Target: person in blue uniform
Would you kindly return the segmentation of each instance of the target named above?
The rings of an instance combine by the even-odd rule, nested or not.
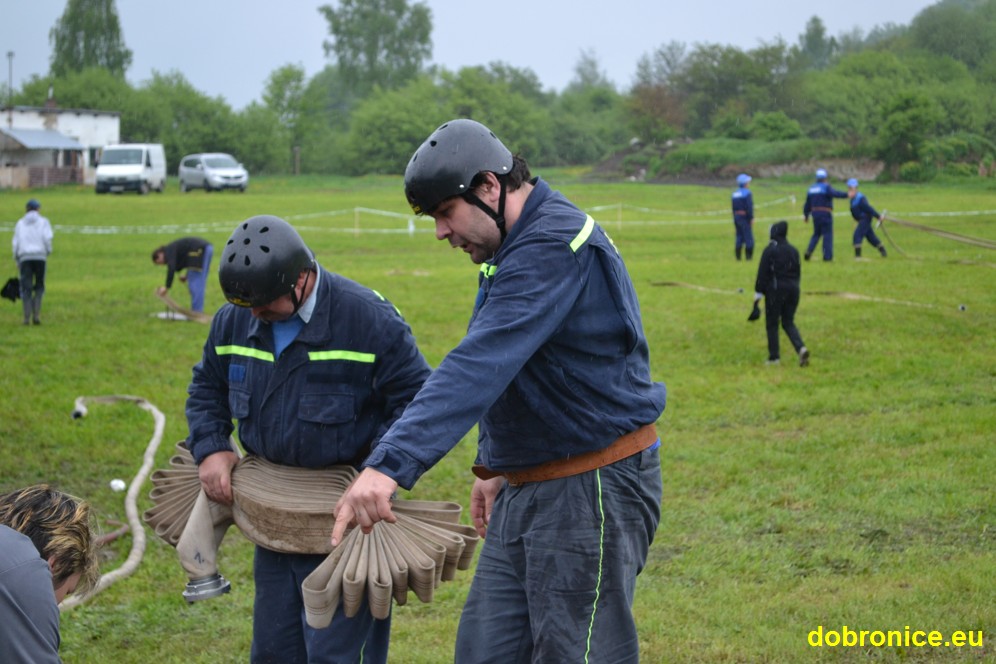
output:
[[[189,431],[187,444],[197,464],[202,487],[211,501],[232,504],[231,472],[238,458],[229,441],[235,418],[244,451],[281,465],[311,468],[348,464],[358,468],[415,395],[430,372],[406,321],[391,303],[374,291],[319,266],[297,231],[284,220],[271,216],[255,216],[238,225],[222,252],[219,279],[228,303],[215,314],[201,360],[194,368],[186,408]],[[254,561],[255,595],[251,657],[253,663],[387,662],[390,619],[375,620],[365,604],[353,618],[345,618],[341,602],[329,627],[315,630],[305,623],[301,583],[327,556],[323,554],[286,554],[256,546]]]
[[[772,225],[770,232],[771,243],[762,251],[755,283],[755,305],[763,297],[765,301],[765,319],[768,347],[768,364],[780,363],[779,324],[784,330],[798,355],[800,367],[808,366],[810,354],[794,321],[800,298],[801,266],[798,250],[787,241],[788,223],[783,220]],[[749,320],[755,320],[753,313]]]
[[[803,210],[804,222],[808,223],[811,215],[813,220],[813,233],[804,256],[808,262],[822,238],[823,261],[833,261],[833,198],[847,198],[847,192],[836,190],[828,183],[828,175],[826,170],[821,168],[816,171],[816,181],[808,190]]]
[[[656,422],[665,407],[666,387],[651,376],[648,345],[635,290],[619,251],[598,223],[530,171],[487,127],[471,120],[457,119],[440,126],[413,154],[405,173],[405,193],[415,213],[433,217],[437,239],[465,252],[479,268],[479,288],[466,335],[443,361],[364,463],[365,469],[338,503],[332,542],[335,546],[350,523],[369,531],[377,521],[395,519],[389,500],[398,485],[409,489],[477,424],[479,441],[469,515],[480,534],[486,538],[458,628],[455,662],[637,662],[639,642],[631,609],[638,574],[643,567],[659,521],[662,482]]]
[[[863,241],[867,239],[870,244],[879,251],[882,257],[887,257],[887,252],[884,245],[875,233],[872,226],[872,219],[882,219],[881,215],[873,208],[864,194],[858,191],[859,183],[857,179],[852,178],[847,181],[848,190],[847,194],[850,199],[850,208],[852,216],[857,223],[853,238],[855,257],[860,258]]]
[[[754,216],[752,194],[749,187],[752,180],[751,176],[741,173],[737,178],[738,189],[732,193],[732,207],[735,229],[735,255],[737,260],[741,260],[741,252],[744,251],[746,260],[751,261],[754,249],[754,238],[752,229]]]

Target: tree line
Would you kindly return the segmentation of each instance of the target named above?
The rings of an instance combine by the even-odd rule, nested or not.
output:
[[[124,80],[132,58],[120,29],[113,0],[68,0],[65,11],[51,31],[52,55],[49,75],[33,77],[12,95],[16,105],[43,105],[51,85],[62,107],[120,111],[122,141],[164,143],[170,165],[190,152],[223,151],[237,155],[253,173],[394,174],[402,172],[414,147],[440,123],[453,117],[473,117],[518,142],[513,147],[537,165],[591,165],[626,147],[626,169],[655,176],[691,170],[712,172],[731,164],[742,167],[816,157],[878,158],[887,164],[886,177],[925,181],[940,172],[963,175],[993,172],[996,143],[996,0],[942,0],[918,13],[909,26],[890,24],[830,36],[818,15],[810,19],[794,45],[779,39],[748,50],[716,43],[690,44],[674,41],[660,46],[637,61],[632,85],[622,91],[606,78],[592,52],[581,53],[571,81],[562,92],[545,90],[534,71],[497,62],[454,70],[427,65],[431,57],[432,13],[424,3],[401,0],[344,0],[318,8],[328,24],[327,66],[309,79],[301,66],[287,64],[270,73],[259,100],[236,112],[222,99],[195,89],[179,71],[158,72],[137,87]]]

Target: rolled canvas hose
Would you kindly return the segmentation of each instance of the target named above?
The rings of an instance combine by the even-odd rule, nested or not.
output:
[[[347,616],[355,616],[365,598],[374,617],[387,618],[392,598],[400,605],[406,603],[409,589],[423,602],[431,602],[436,585],[454,579],[456,571],[469,569],[479,537],[473,527],[458,523],[461,509],[458,503],[396,499],[393,504],[397,523],[378,522],[368,536],[356,528],[350,530],[336,550],[331,550],[330,535],[334,524],[333,507],[358,473],[350,466],[310,469],[281,466],[253,456],[241,457],[232,472],[233,505],[229,508],[209,500],[201,490],[196,466],[183,441],[178,443],[169,468],[156,470],[151,477],[153,506],[142,515],[159,537],[176,548],[182,566],[190,579],[183,597],[191,602],[228,592],[229,584],[218,572],[217,553],[227,528],[234,522],[250,541],[275,551],[329,555],[301,584],[308,625],[317,628],[327,627],[340,601]]]

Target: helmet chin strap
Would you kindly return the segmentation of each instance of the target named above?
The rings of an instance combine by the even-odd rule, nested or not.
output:
[[[304,302],[303,296],[299,299],[296,286],[290,293],[293,306],[293,311],[291,317],[297,313]],[[309,268],[306,275],[304,283],[301,290],[302,294],[306,291],[309,279],[313,271]]]
[[[506,198],[506,187],[505,178],[501,176],[496,176],[499,182],[500,190],[498,209],[497,213],[472,192],[468,192],[464,195],[464,199],[478,207],[494,220],[500,233],[500,238],[503,243],[507,235],[506,228],[506,221],[504,217],[504,213]]]

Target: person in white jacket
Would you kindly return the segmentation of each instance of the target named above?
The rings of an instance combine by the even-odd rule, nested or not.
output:
[[[34,324],[39,326],[42,300],[45,290],[46,261],[52,250],[53,233],[49,220],[39,213],[40,205],[39,201],[32,198],[26,203],[26,214],[16,223],[12,241],[13,257],[19,268],[20,290],[23,305],[24,325]]]

